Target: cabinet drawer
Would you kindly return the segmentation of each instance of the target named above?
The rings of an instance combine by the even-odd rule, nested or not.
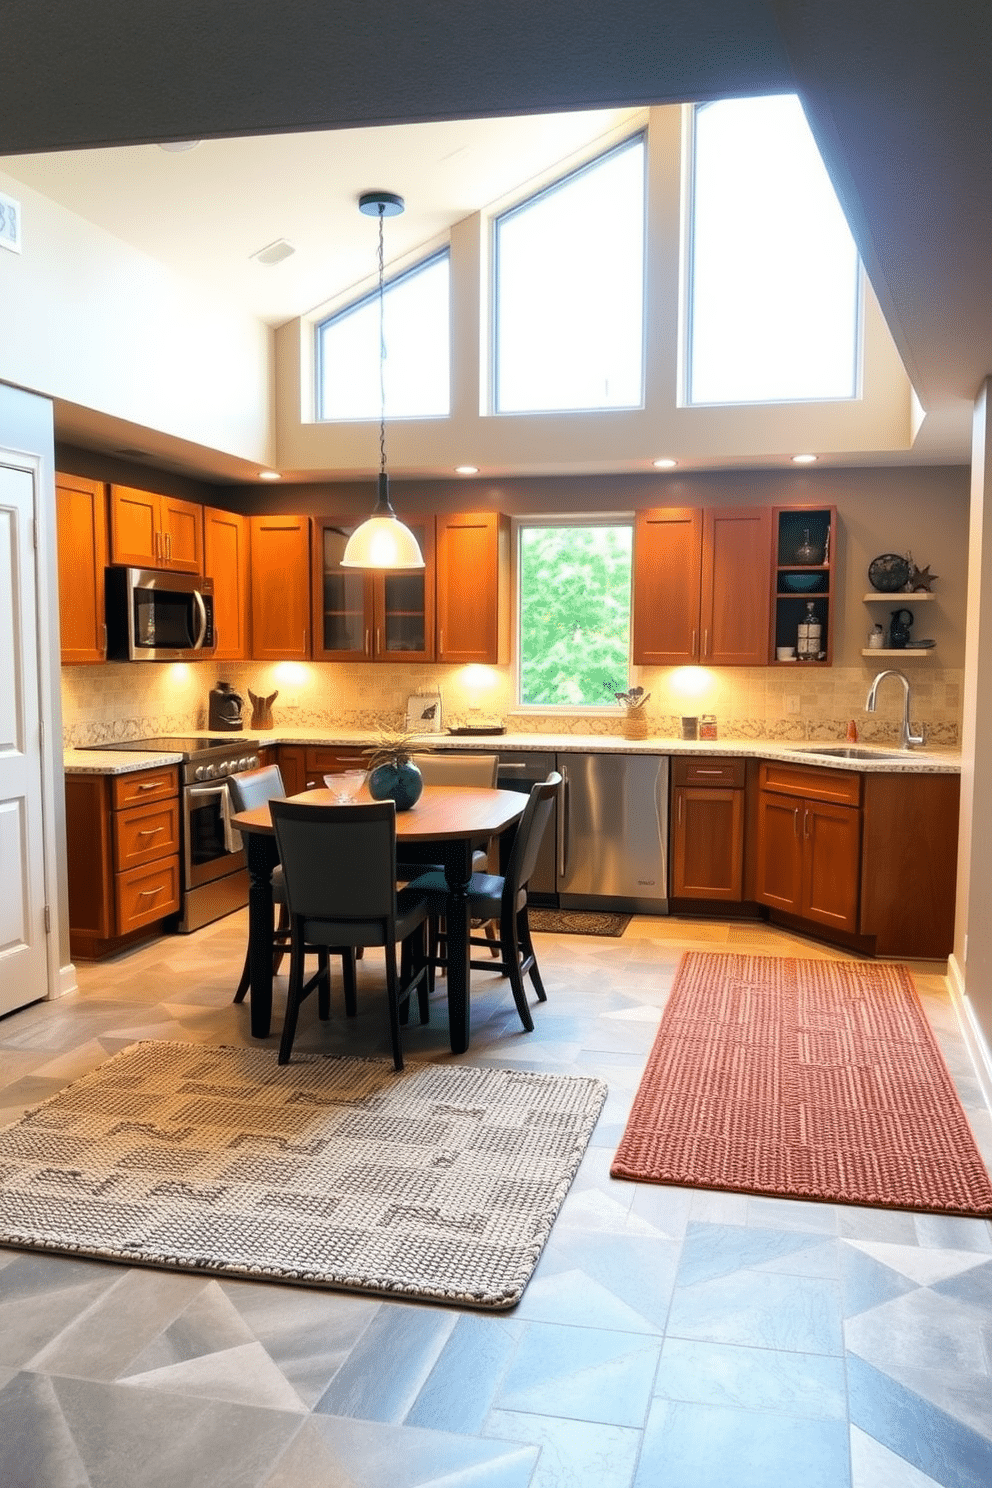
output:
[[[118,873],[179,852],[179,806],[178,799],[174,797],[167,801],[136,807],[116,813],[113,819],[115,862]]]
[[[121,935],[177,911],[180,903],[179,882],[179,856],[175,854],[144,867],[132,868],[116,876],[117,932]]]
[[[742,788],[745,782],[745,759],[724,759],[712,757],[698,757],[672,756],[672,784],[682,785]]]
[[[778,762],[763,761],[760,766],[760,787],[765,790],[839,804],[860,806],[862,778],[857,772],[824,769]]]
[[[171,766],[165,766],[160,769],[136,772],[114,777],[112,783],[112,806],[117,810],[178,795],[178,770]]]
[[[360,746],[353,747],[308,747],[305,754],[307,777],[313,772],[333,772],[349,769],[368,768],[368,757]]]

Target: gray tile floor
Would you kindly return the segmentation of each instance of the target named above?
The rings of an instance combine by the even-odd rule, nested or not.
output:
[[[591,1145],[521,1304],[500,1317],[259,1283],[231,1282],[0,1249],[0,1486],[7,1488],[358,1488],[778,1488],[990,1488],[992,1470],[992,1227],[989,1223],[614,1182],[608,1169],[683,948],[747,949],[766,954],[833,955],[825,947],[764,927],[635,918],[622,940],[540,935],[537,946],[550,1000],[535,1010],[536,1033],[522,1033],[505,981],[475,974],[471,1063],[596,1074],[611,1090]],[[171,937],[101,965],[79,966],[80,992],[0,1020],[0,1125],[139,1038],[249,1044],[249,1010],[231,1005],[247,933],[243,911],[191,937]],[[938,968],[918,965],[913,973],[986,1157],[992,1159],[992,1125]],[[308,1005],[295,1047],[388,1055],[376,957],[360,967],[360,1019],[320,1026]],[[410,1059],[449,1058],[442,994],[427,1030],[411,1024],[404,1035]]]

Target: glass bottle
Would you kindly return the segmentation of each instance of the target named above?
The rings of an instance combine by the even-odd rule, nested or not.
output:
[[[798,625],[797,644],[797,658],[801,661],[815,660],[819,658],[821,647],[822,626],[816,615],[813,601],[807,601],[805,615]]]
[[[807,566],[817,566],[823,561],[823,551],[818,545],[811,541],[809,529],[804,529],[804,541],[796,548],[795,561],[798,565]]]

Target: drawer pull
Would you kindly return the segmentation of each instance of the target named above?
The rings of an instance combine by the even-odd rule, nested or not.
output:
[[[164,826],[160,825],[153,828],[138,830],[137,835],[141,837],[153,835],[164,831]]]
[[[139,783],[138,789],[142,791],[152,791],[161,789],[163,782],[159,781],[154,782],[149,782]]]
[[[138,897],[154,897],[162,892],[162,886],[155,887],[157,888],[141,891],[139,891]]]
[[[722,769],[710,769],[699,767],[694,767],[696,774],[703,775],[722,775],[726,772]]]

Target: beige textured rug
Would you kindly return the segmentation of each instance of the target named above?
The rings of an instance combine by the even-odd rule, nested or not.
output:
[[[606,1085],[592,1078],[440,1064],[418,1065],[397,1075],[390,1060],[303,1056],[280,1068],[275,1051],[148,1042],[134,1044],[0,1133],[0,1243],[124,1262],[498,1309],[514,1306],[526,1286],[584,1152],[606,1095]]]

